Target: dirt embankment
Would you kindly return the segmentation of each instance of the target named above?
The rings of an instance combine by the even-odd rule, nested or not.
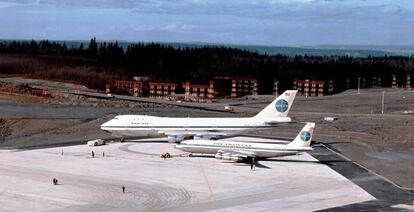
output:
[[[96,61],[82,58],[46,56],[20,55],[0,55],[0,72],[3,74],[7,74],[17,76],[52,80],[70,82],[74,82],[85,85],[91,88],[104,89],[105,84],[113,81],[116,79],[126,79],[127,75],[124,70],[114,67],[104,67]]]
[[[92,107],[99,107],[122,108],[156,108],[175,107],[170,105],[164,105],[152,103],[141,102],[121,100],[105,99],[96,98],[77,95],[71,94],[65,94],[60,98],[50,98],[44,99],[44,103],[55,105],[81,106]]]
[[[6,125],[6,120],[1,118],[0,119],[0,141],[4,141],[6,137],[10,135],[11,133],[11,131],[7,124]]]

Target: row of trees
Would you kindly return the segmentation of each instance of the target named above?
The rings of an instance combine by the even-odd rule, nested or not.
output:
[[[0,42],[0,53],[6,54],[22,54],[43,55],[66,56],[83,57],[87,58],[105,60],[115,61],[119,61],[123,59],[125,55],[123,48],[119,46],[118,42],[113,43],[113,42],[108,43],[104,42],[99,44],[96,42],[96,38],[92,38],[90,42],[87,47],[82,43],[73,43],[69,48],[66,43],[62,42],[51,42],[47,40],[44,40],[37,42],[33,40],[31,41],[6,41]]]
[[[414,57],[375,57],[359,58],[336,56],[327,57],[315,56],[299,56],[291,57],[283,55],[264,55],[244,50],[223,47],[175,48],[155,43],[139,43],[126,45],[115,42],[97,42],[94,37],[88,44],[79,43],[70,45],[62,42],[38,41],[6,41],[0,42],[0,54],[17,55],[24,57],[35,57],[44,59],[47,55],[47,63],[58,63],[60,67],[67,65],[93,67],[94,72],[121,76],[127,78],[136,75],[149,75],[153,80],[179,82],[189,80],[193,82],[205,82],[215,77],[230,76],[237,76],[256,77],[260,82],[259,92],[270,92],[272,88],[272,82],[275,77],[281,82],[281,89],[291,88],[293,78],[301,79],[334,80],[336,92],[345,89],[345,81],[348,77],[351,81],[351,86],[356,87],[357,77],[381,77],[384,86],[391,86],[391,74],[397,74],[401,85],[406,74],[414,72]],[[83,72],[91,69],[78,69]]]

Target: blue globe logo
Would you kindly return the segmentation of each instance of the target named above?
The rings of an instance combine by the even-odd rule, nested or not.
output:
[[[287,111],[288,107],[288,102],[286,101],[287,100],[281,99],[277,101],[275,105],[277,111],[282,113]]]
[[[307,131],[303,131],[300,135],[301,140],[305,142],[310,140],[311,136],[311,134]]]

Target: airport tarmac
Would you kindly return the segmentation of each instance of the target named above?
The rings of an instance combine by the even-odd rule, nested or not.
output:
[[[375,200],[373,196],[354,183],[308,154],[284,157],[277,160],[261,161],[254,171],[250,171],[250,165],[240,164],[218,160],[213,157],[186,157],[185,153],[174,148],[174,144],[151,142],[141,143],[116,143],[95,147],[84,145],[18,151],[0,150],[0,191],[1,195],[0,206],[3,211],[77,211],[81,210],[108,211],[153,210],[184,211],[207,211],[211,210],[226,211],[306,211],[326,209]],[[168,151],[174,157],[164,160],[159,157],[159,153]],[[59,185],[52,185],[52,178],[59,179]],[[126,192],[122,194],[122,186],[126,186]],[[96,157],[90,156],[93,150]]]
[[[29,208],[73,211],[78,209],[91,210],[127,210],[133,208],[153,210],[248,210],[312,210],[304,207],[309,204],[308,199],[322,203],[313,209],[356,211],[360,210],[371,211],[405,210],[414,199],[414,191],[405,188],[414,188],[413,137],[414,116],[408,112],[414,109],[414,92],[391,89],[386,90],[385,103],[385,114],[380,114],[381,89],[364,89],[358,96],[353,89],[337,95],[311,98],[297,97],[291,111],[294,123],[263,131],[250,132],[244,135],[255,136],[252,141],[267,141],[261,137],[291,140],[304,124],[298,122],[312,121],[318,123],[313,141],[322,143],[335,151],[323,151],[319,148],[309,154],[319,161],[301,156],[272,159],[260,163],[272,169],[260,168],[253,173],[263,173],[263,177],[250,175],[249,166],[236,165],[205,157],[195,158],[177,157],[163,162],[157,155],[172,144],[127,143],[106,145],[95,149],[105,148],[108,157],[90,159],[90,150],[85,145],[74,146],[96,138],[108,138],[113,137],[99,129],[99,125],[118,114],[144,114],[162,116],[197,117],[236,117],[253,115],[267,104],[270,99],[264,100],[249,99],[229,100],[214,104],[192,103],[184,107],[170,104],[166,101],[162,104],[151,102],[98,99],[82,96],[62,100],[0,93],[0,150],[1,175],[0,182],[0,209],[15,210],[20,207],[25,211]],[[351,198],[340,204],[342,198],[337,195],[348,195],[348,191],[332,182],[334,195],[326,198],[332,202],[328,204],[318,198],[320,191],[322,200],[326,194],[320,187],[330,185],[333,175],[342,175],[343,181],[370,194],[375,200],[351,202],[356,193],[350,189]],[[133,197],[119,197],[120,184],[127,184]],[[285,187],[289,176],[302,181],[295,187]],[[218,112],[225,104],[233,105],[235,113]],[[65,187],[50,187],[54,174]],[[335,116],[339,120],[332,122],[322,121],[324,116]],[[212,189],[212,195],[206,186],[204,174]],[[181,183],[178,175],[182,171],[186,175]],[[173,197],[165,193],[163,188],[168,188]],[[317,182],[317,176],[329,177]],[[241,183],[240,190],[232,179]],[[297,190],[305,190],[304,197]],[[64,156],[58,155],[63,148]],[[96,179],[89,179],[96,174]],[[323,170],[329,170],[326,175]]]

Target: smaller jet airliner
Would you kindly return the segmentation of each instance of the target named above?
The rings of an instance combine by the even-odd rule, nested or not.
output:
[[[215,154],[215,158],[237,162],[245,161],[250,159],[253,161],[256,159],[293,155],[301,152],[308,151],[313,149],[310,145],[315,124],[316,123],[307,123],[293,141],[287,144],[268,144],[260,143],[240,142],[236,142],[216,140],[185,140],[175,146],[177,148],[184,151],[192,153],[211,154]]]
[[[291,122],[291,118],[287,116],[297,92],[297,90],[287,90],[256,115],[252,117],[220,117],[192,118],[188,117],[182,118],[164,117],[141,115],[120,115],[101,125],[101,129],[109,132],[119,137],[134,137],[145,136],[154,137],[167,134],[169,142],[179,142],[190,136],[201,139],[208,139],[212,137],[219,137],[236,135],[242,132],[276,127],[281,123]]]

